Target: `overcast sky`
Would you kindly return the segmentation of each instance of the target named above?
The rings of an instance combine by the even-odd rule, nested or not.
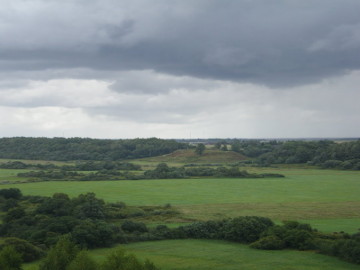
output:
[[[150,137],[171,138],[207,138],[222,137],[255,138],[318,137],[360,137],[360,0],[120,0],[0,0],[0,137],[21,136],[118,138]]]

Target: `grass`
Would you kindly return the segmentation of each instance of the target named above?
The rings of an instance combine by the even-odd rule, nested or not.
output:
[[[129,252],[134,254],[143,260],[147,258],[152,261],[163,270],[209,270],[216,269],[231,270],[246,269],[279,270],[283,269],[290,270],[312,270],[325,269],[329,270],[336,269],[359,269],[359,266],[347,263],[334,258],[313,253],[314,252],[284,251],[264,251],[251,249],[247,246],[239,244],[222,241],[206,240],[170,240],[166,241],[145,242],[126,245],[124,246]],[[109,252],[108,248],[91,251],[91,255],[98,261],[102,261]]]
[[[360,188],[360,172],[310,170],[297,170],[293,173],[286,172],[287,177],[283,178],[253,179],[244,179],[224,178],[202,179],[157,180],[117,181],[94,181],[82,182],[64,181],[29,183],[2,185],[2,188],[16,187],[21,189],[25,195],[51,195],[56,192],[63,192],[73,196],[86,192],[94,192],[100,197],[108,201],[123,201],[132,205],[162,205],[166,203],[177,205],[222,204],[235,204],[270,203],[284,204],[297,202],[308,203],[360,202],[359,194]]]
[[[360,232],[360,218],[348,218],[344,219],[320,219],[302,220],[298,220],[302,222],[311,224],[313,227],[318,229],[319,231],[331,233],[332,232],[336,232],[343,231],[349,233],[355,233]]]
[[[207,179],[149,180],[127,181],[102,181],[80,182],[67,181],[45,182],[1,185],[1,188],[19,187],[25,195],[43,195],[50,196],[56,192],[63,192],[73,196],[88,192],[95,192],[97,196],[109,202],[123,201],[130,205],[162,205],[169,203],[176,209],[182,211],[182,218],[171,222],[183,222],[193,220],[204,220],[245,215],[256,215],[269,217],[277,221],[286,220],[305,220],[324,231],[342,231],[355,232],[360,226],[360,172],[329,170],[278,168],[247,168],[253,172],[279,172],[287,176],[283,178],[255,179],[237,179],[229,178]],[[4,178],[4,169],[0,173]]]
[[[23,169],[0,169],[0,184],[3,183],[9,182],[20,181],[26,180],[26,178],[22,177],[17,177],[18,172],[19,173],[22,173],[30,171],[31,170]]]
[[[268,251],[252,249],[245,245],[223,241],[209,240],[168,240],[164,241],[156,241],[136,243],[121,246],[129,252],[134,254],[142,260],[149,259],[163,270],[216,270],[220,269],[225,270],[251,269],[268,270],[316,270],[320,269],[335,270],[352,270],[359,269],[358,265],[347,263],[336,258],[322,255],[311,252],[305,252],[288,250],[276,251]],[[89,251],[91,257],[101,264],[105,257],[115,248],[103,248]],[[39,262],[24,265],[24,270],[30,270],[37,269]]]
[[[163,205],[168,203],[182,212],[182,222],[193,220],[204,220],[245,215],[258,215],[270,217],[276,221],[293,219],[309,223],[315,228],[325,232],[343,231],[354,234],[360,227],[360,172],[281,167],[283,168],[245,168],[252,172],[260,173],[265,172],[285,174],[286,178],[256,179],[233,179],[229,178],[207,179],[116,181],[103,181],[81,182],[63,181],[0,185],[1,188],[18,187],[26,195],[51,195],[56,192],[63,192],[73,196],[87,192],[95,192],[97,196],[109,202],[123,201],[130,205]],[[171,240],[167,241],[145,242],[125,245],[125,248],[142,259],[149,258],[163,270],[174,269],[174,270],[251,269],[271,270],[276,269],[292,270],[333,269],[359,269],[358,265],[350,264],[334,258],[313,253],[286,250],[280,251],[263,251],[251,249],[247,246],[223,241],[197,240]],[[97,249],[89,252],[97,261],[101,262],[111,249]],[[38,262],[25,265],[24,270],[37,269]],[[175,220],[168,225],[173,228],[182,224]],[[4,177],[4,171],[0,169],[0,177]],[[153,220],[152,227],[160,224]]]

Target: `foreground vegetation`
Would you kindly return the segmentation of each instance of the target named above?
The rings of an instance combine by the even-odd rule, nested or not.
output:
[[[360,266],[339,260],[335,258],[314,253],[289,250],[276,251],[272,250],[259,250],[253,249],[246,245],[224,241],[214,240],[199,240],[187,239],[185,240],[170,240],[143,242],[134,243],[120,246],[143,261],[147,259],[151,260],[154,264],[162,270],[213,270],[224,269],[228,270],[249,269],[274,270],[316,270],[320,269],[335,270],[355,270]],[[107,256],[119,247],[113,248],[107,248],[97,249],[89,251],[89,256],[97,262],[101,263],[106,260]],[[24,270],[34,270],[38,269],[38,263],[34,264],[24,264]]]
[[[117,243],[172,239],[201,239],[224,240],[247,244],[256,249],[275,250],[285,249],[314,250],[323,254],[334,256],[353,263],[360,264],[360,233],[351,235],[344,233],[320,233],[307,224],[303,224],[293,221],[288,221],[281,225],[277,225],[269,218],[253,216],[246,216],[234,218],[193,223],[175,228],[170,228],[164,225],[159,225],[154,228],[148,228],[144,223],[130,220],[138,215],[129,211],[124,203],[115,203],[107,204],[92,193],[82,194],[75,198],[71,199],[64,193],[55,193],[52,197],[30,196],[23,196],[17,188],[0,189],[0,207],[4,213],[3,222],[0,226],[0,236],[4,237],[2,247],[0,245],[0,264],[7,265],[6,261],[21,261],[16,258],[18,251],[23,261],[31,261],[39,259],[50,248],[47,256],[41,265],[39,270],[52,269],[67,269],[67,265],[60,268],[55,268],[51,265],[56,264],[58,253],[62,256],[69,259],[68,264],[71,264],[70,258],[76,259],[75,244],[82,248],[93,248],[110,246]],[[171,206],[167,206],[162,209],[155,209],[144,208],[148,211],[142,215],[150,216],[173,215],[177,213],[167,209]],[[69,249],[69,255],[61,253]],[[154,269],[137,267],[133,269]],[[8,247],[13,247],[14,251],[9,250]],[[68,239],[63,239],[65,234]]]

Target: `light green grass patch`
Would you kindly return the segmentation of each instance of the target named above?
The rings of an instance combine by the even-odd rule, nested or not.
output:
[[[334,232],[338,232],[343,231],[347,233],[353,234],[354,233],[360,232],[360,218],[346,218],[344,219],[317,219],[303,220],[299,220],[299,221],[304,223],[308,223],[314,228],[318,229],[319,231],[331,233]]]
[[[85,192],[95,192],[97,196],[109,202],[123,201],[129,205],[163,205],[169,203],[176,209],[182,211],[182,219],[170,220],[174,223],[193,220],[205,220],[246,215],[256,215],[269,217],[277,221],[286,220],[330,220],[329,230],[346,231],[348,227],[350,232],[358,227],[360,215],[360,172],[352,171],[302,169],[252,168],[253,172],[273,172],[285,174],[286,178],[244,179],[225,178],[209,179],[198,179],[115,181],[92,181],[84,182],[64,181],[1,185],[1,188],[19,187],[25,195],[44,195],[49,196],[57,192],[64,192],[73,197]],[[345,228],[340,228],[341,222],[330,222],[335,219],[346,220]]]
[[[26,177],[17,177],[17,174],[27,172],[32,170],[24,169],[0,169],[0,183],[6,183],[7,181],[11,182],[16,181],[23,181],[27,179]],[[1,188],[2,188],[1,184],[0,187]]]
[[[286,203],[249,203],[215,204],[183,205],[177,206],[177,209],[182,213],[184,218],[192,220],[198,220],[219,219],[240,216],[254,215],[268,217],[274,220],[280,221],[287,220],[315,219],[344,218],[353,218],[354,221],[360,217],[359,208],[360,210],[360,202],[288,202]]]
[[[278,251],[267,251],[252,249],[245,245],[223,241],[205,240],[168,240],[164,241],[158,241],[135,243],[121,246],[129,252],[134,254],[142,260],[149,259],[163,270],[230,270],[247,269],[270,270],[316,270],[320,269],[333,270],[352,270],[359,269],[358,265],[347,263],[332,257],[322,255],[311,252],[306,252],[286,250]],[[90,250],[90,256],[100,263],[103,262],[108,254],[119,247]],[[24,270],[30,270],[37,269],[39,262],[24,265]]]
[[[63,181],[7,185],[3,185],[2,188],[16,187],[21,189],[24,194],[35,195],[50,195],[60,191],[73,196],[87,192],[95,192],[97,196],[112,202],[120,200],[132,205],[162,205],[168,203],[175,205],[250,203],[279,203],[302,202],[360,202],[360,172],[335,171],[309,170],[294,170],[291,175],[287,170],[286,178],[247,179],[225,178],[201,179],[186,179],[119,181],[99,181],[77,182]]]
[[[206,240],[169,240],[165,241],[146,242],[123,245],[126,250],[144,260],[148,258],[163,270],[220,270],[256,269],[263,270],[312,270],[325,269],[330,270],[349,269],[359,269],[359,266],[341,261],[335,258],[321,255],[310,252],[303,252],[286,250],[280,251],[265,251],[252,249],[244,245],[222,241]],[[110,252],[110,249],[100,249],[89,252],[98,261],[102,261],[106,255]]]

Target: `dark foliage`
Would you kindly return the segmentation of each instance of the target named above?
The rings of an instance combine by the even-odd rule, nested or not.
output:
[[[16,188],[11,188],[7,189],[0,189],[0,196],[4,197],[6,199],[20,199],[22,196],[22,194],[20,190]]]
[[[162,225],[150,229],[143,223],[129,219],[132,217],[141,216],[173,215],[177,213],[169,205],[160,207],[138,207],[131,210],[122,202],[108,204],[96,197],[94,193],[83,194],[71,199],[66,194],[56,193],[52,197],[30,196],[22,196],[16,200],[11,196],[1,198],[0,207],[4,207],[7,201],[15,201],[19,204],[6,210],[0,229],[0,236],[4,238],[4,245],[13,247],[15,251],[5,249],[6,260],[14,260],[14,264],[18,262],[18,258],[16,254],[20,254],[20,260],[29,261],[37,259],[43,253],[39,247],[46,248],[53,246],[65,235],[72,242],[83,248],[107,247],[115,243],[169,239],[184,239],[188,238],[203,239],[217,239],[250,244],[252,248],[265,249],[281,249],[285,248],[301,250],[315,250],[326,255],[335,256],[350,262],[360,264],[360,233],[350,235],[343,233],[324,234],[312,229],[310,225],[288,220],[282,225],[276,225],[268,218],[253,216],[247,216],[216,221],[198,222],[172,229]],[[65,253],[50,251],[49,260],[43,260],[51,265],[51,260],[57,256],[67,256]],[[73,245],[60,242],[59,246],[65,250]],[[110,221],[117,218],[121,225],[114,225]],[[2,194],[13,194],[8,190],[1,190]],[[79,259],[88,262],[88,258],[79,258]],[[54,269],[50,266],[43,268],[41,269]],[[73,260],[78,254],[72,254]]]
[[[187,148],[187,144],[177,142],[173,140],[164,140],[155,138],[143,139],[116,140],[102,139],[78,138],[37,138],[15,137],[13,138],[0,138],[0,158],[21,159],[44,160],[114,160],[149,157],[161,155],[170,153],[176,150]]]
[[[230,241],[245,243],[250,243],[255,241],[259,239],[260,235],[269,228],[274,225],[270,219],[262,217],[250,216],[246,216],[218,221],[197,222],[180,228],[187,238],[215,239],[229,240]]]
[[[161,163],[157,165],[157,167],[153,170],[149,170],[144,172],[144,178],[147,179],[166,179],[181,178],[186,178],[185,171],[183,168],[170,167],[165,163]]]
[[[323,168],[330,168],[360,170],[360,140],[348,142],[336,143],[329,141],[290,141],[275,145],[271,150],[257,157],[257,162],[262,165],[279,164],[285,164],[306,163],[312,165],[317,165]]]
[[[199,177],[219,177],[242,178],[253,178],[276,177],[284,177],[284,175],[278,174],[261,174],[249,173],[245,170],[241,170],[237,167],[232,167],[228,168],[226,167],[220,166],[216,168],[206,167],[190,167],[188,166],[179,168],[175,167],[168,167],[166,163],[161,163],[153,170],[145,171],[143,179],[169,179],[176,178]]]
[[[95,193],[82,194],[75,198],[71,199],[65,194],[61,193],[57,193],[50,197],[23,197],[23,204],[29,206],[28,208],[18,207],[12,208],[7,211],[0,226],[0,236],[11,237],[18,237],[36,245],[41,245],[50,246],[57,242],[60,236],[69,234],[76,243],[83,247],[91,248],[96,247],[108,246],[124,238],[122,231],[119,227],[111,225],[105,218],[124,209],[124,204],[113,204],[110,206],[106,205],[103,200],[96,198]],[[112,213],[107,213],[109,206],[112,210]]]
[[[358,234],[350,235],[342,233],[324,234],[312,229],[310,225],[292,221],[290,222],[285,222],[283,226],[278,225],[270,227],[263,233],[261,238],[250,245],[251,247],[259,249],[282,249],[287,248],[301,250],[316,250],[321,253],[332,256],[339,257],[339,258],[353,263],[360,264],[360,238]]]
[[[0,252],[0,269],[3,270],[22,270],[21,263],[22,265],[22,261],[21,254],[20,254],[16,251],[14,247],[10,246],[5,246]]]
[[[0,250],[7,246],[11,246],[21,255],[23,263],[24,262],[29,262],[40,259],[44,254],[44,251],[25,240],[14,237],[8,237],[10,238],[5,238],[4,237],[3,242],[0,246]]]

